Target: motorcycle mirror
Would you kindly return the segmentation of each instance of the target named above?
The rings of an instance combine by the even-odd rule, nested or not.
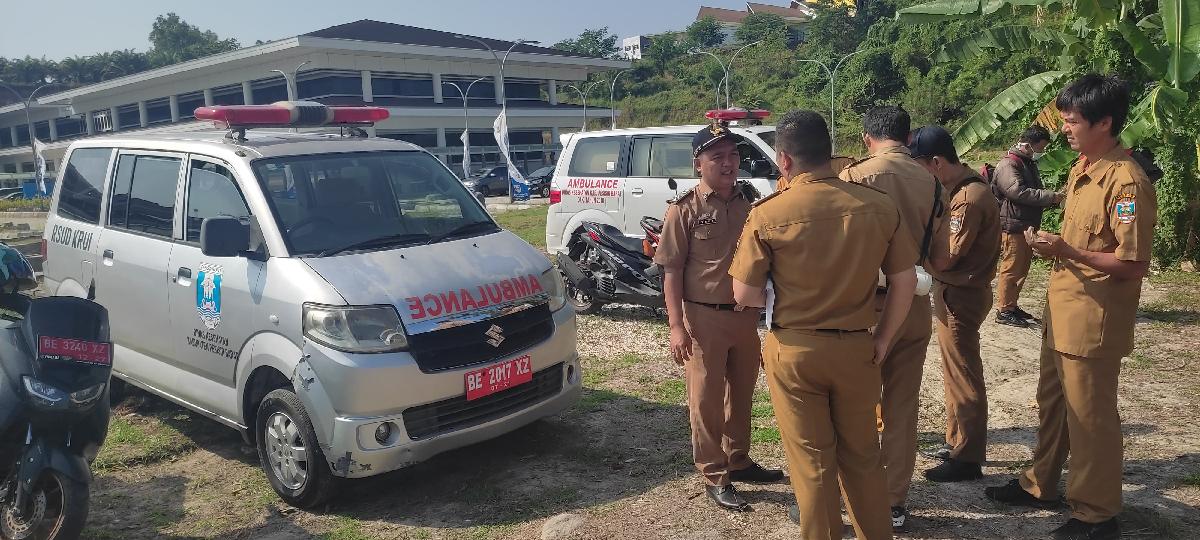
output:
[[[668,181],[668,185],[669,189],[673,190],[677,190],[678,189],[678,185],[675,179],[673,178],[669,178]]]

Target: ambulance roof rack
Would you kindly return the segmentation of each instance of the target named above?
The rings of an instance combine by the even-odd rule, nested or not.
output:
[[[349,136],[367,136],[360,126],[370,126],[389,117],[389,111],[382,107],[352,106],[330,106],[310,101],[282,101],[267,105],[239,105],[198,107],[194,112],[195,119],[212,121],[217,127],[230,129],[225,138],[244,143],[246,130],[253,128],[286,128],[336,126],[349,129]],[[348,129],[342,129],[344,135]]]
[[[770,115],[770,111],[761,109],[750,110],[738,107],[710,110],[706,112],[705,116],[715,122],[719,122],[725,124],[754,126],[752,125],[761,125],[763,119]]]

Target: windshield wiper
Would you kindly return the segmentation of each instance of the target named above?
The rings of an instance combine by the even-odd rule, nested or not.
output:
[[[491,229],[500,230],[490,221],[478,221],[461,225],[441,234],[432,237],[425,243],[430,244],[437,243],[447,238],[468,232],[486,225],[486,229]]]
[[[347,251],[367,248],[401,244],[429,239],[430,235],[423,233],[404,233],[402,234],[394,234],[377,237],[359,241],[353,243],[342,247],[332,248],[319,252],[315,257],[324,257]]]

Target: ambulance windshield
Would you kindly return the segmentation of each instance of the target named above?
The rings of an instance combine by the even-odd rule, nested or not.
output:
[[[252,165],[271,204],[292,256],[327,256],[345,252],[383,249],[434,242],[498,230],[495,224],[457,178],[432,156],[417,150],[306,155],[257,160]]]

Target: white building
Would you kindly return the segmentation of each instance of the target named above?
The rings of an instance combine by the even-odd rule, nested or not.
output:
[[[650,46],[650,38],[643,36],[635,36],[622,39],[621,49],[618,54],[623,58],[627,60],[636,60],[643,58],[643,52]]]
[[[527,45],[517,47],[507,61],[504,80],[499,80],[496,60],[482,45],[451,33],[369,20],[360,20],[293,37],[130,75],[38,98],[31,114],[36,138],[48,143],[47,161],[52,170],[71,140],[112,131],[185,131],[211,128],[211,124],[193,120],[193,110],[204,105],[267,104],[288,98],[284,78],[270,70],[290,71],[307,61],[298,78],[298,98],[334,105],[372,105],[388,107],[392,117],[374,127],[378,136],[407,140],[428,148],[452,165],[462,162],[463,101],[454,83],[465,91],[472,80],[484,78],[470,89],[467,119],[471,130],[472,164],[498,163],[492,129],[502,99],[507,98],[509,127],[515,162],[537,168],[557,148],[559,131],[577,131],[583,123],[583,107],[559,103],[557,90],[565,83],[584,80],[589,73],[630,67],[627,61],[582,57],[564,51]],[[0,107],[0,172],[10,180],[33,171],[24,106],[19,103]],[[501,55],[513,43],[492,39],[483,39]],[[609,118],[607,108],[588,107],[588,118]]]
[[[747,8],[743,11],[703,6],[700,8],[695,20],[699,20],[709,17],[715,19],[720,26],[725,38],[723,43],[730,44],[736,41],[734,34],[747,16],[757,13],[769,13],[781,16],[786,23],[794,28],[802,28],[816,16],[816,11],[810,3],[792,0],[788,7],[750,2],[746,3]]]

